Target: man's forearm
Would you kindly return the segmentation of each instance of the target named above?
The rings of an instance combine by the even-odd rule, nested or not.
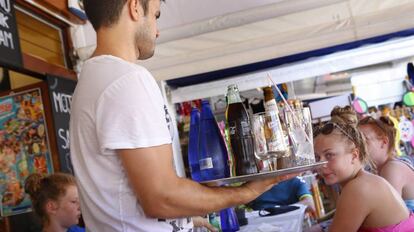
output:
[[[148,206],[151,208],[150,212],[153,212],[148,216],[164,218],[171,218],[206,215],[208,213],[216,211],[248,202],[256,198],[259,193],[256,192],[250,189],[246,186],[234,187],[208,187],[184,178],[178,178],[176,183],[173,185],[181,187],[175,189],[175,191],[165,191],[156,202],[152,206]]]
[[[247,203],[255,199],[261,194],[267,191],[275,184],[279,182],[293,177],[299,175],[297,173],[265,179],[248,182],[239,187],[210,187],[204,186],[198,183],[185,178],[175,178],[174,181],[166,181],[165,187],[170,186],[169,188],[163,188],[164,191],[154,191],[159,193],[162,192],[157,199],[152,198],[152,203],[148,204],[147,210],[153,213],[147,216],[162,218],[172,218],[203,215],[212,212],[217,211],[221,209]],[[175,189],[175,191],[165,191],[165,189]]]
[[[229,187],[207,187],[188,179],[178,177],[175,172],[172,165],[172,150],[171,145],[167,144],[149,148],[129,149],[118,150],[123,166],[125,169],[129,182],[139,201],[139,203],[147,216],[155,218],[173,218],[202,215],[228,207],[233,206],[251,201],[277,183],[283,177],[276,177],[247,183],[240,187],[231,188]],[[292,173],[292,177],[298,175]],[[288,174],[285,178],[290,178]]]

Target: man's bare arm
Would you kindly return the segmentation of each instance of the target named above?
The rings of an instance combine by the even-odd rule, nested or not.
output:
[[[170,144],[147,148],[130,149],[118,150],[122,163],[132,187],[135,192],[142,207],[147,216],[158,218],[173,218],[202,215],[228,207],[246,203],[254,199],[259,195],[267,190],[279,180],[279,178],[267,179],[259,181],[250,182],[239,187],[232,188],[222,187],[207,187],[185,178],[181,178],[177,176],[173,167],[172,149]]]

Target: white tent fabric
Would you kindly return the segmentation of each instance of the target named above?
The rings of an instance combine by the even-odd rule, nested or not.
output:
[[[168,29],[164,33],[161,29],[161,36],[177,38],[169,34],[176,30],[182,36],[170,41],[163,41],[157,48],[155,57],[144,63],[159,80],[165,80],[232,67],[289,55],[354,41],[411,28],[414,26],[414,0],[345,0],[341,1],[333,0],[328,1],[300,0],[289,0],[229,14],[204,21]],[[269,18],[254,18],[258,15],[265,15]],[[249,22],[246,24],[233,22],[238,20]],[[217,30],[209,31],[213,27],[217,27]],[[237,4],[236,1],[223,1]],[[192,10],[183,7],[182,11]],[[215,6],[220,9],[219,2]],[[227,28],[228,24],[235,25]],[[183,27],[188,29],[182,31]],[[166,6],[168,10],[168,0]],[[270,12],[274,12],[273,17]]]
[[[310,59],[282,66],[245,74],[234,77],[211,82],[204,83],[172,89],[170,95],[172,103],[176,103],[215,96],[223,95],[226,91],[226,86],[233,84],[237,84],[240,91],[248,90],[269,85],[271,83],[266,75],[270,74],[273,80],[276,84],[300,80],[307,78],[321,76],[330,73],[339,72],[392,61],[396,61],[405,65],[409,58],[414,56],[414,36],[404,38],[397,39],[378,44],[368,45],[357,49],[340,52],[320,57]],[[398,73],[397,78],[404,79],[405,67],[398,67]],[[359,85],[359,81],[352,84]],[[324,93],[327,90],[319,90]],[[370,92],[365,93],[370,95]]]
[[[276,58],[363,39],[407,29],[414,28],[414,0],[263,0],[228,0],[224,1],[216,0],[167,0],[162,6],[160,24],[160,36],[155,56],[147,61],[142,62],[154,75],[159,80],[168,80],[242,65]],[[73,29],[75,47],[84,59],[90,54],[94,46],[93,29],[89,26]]]

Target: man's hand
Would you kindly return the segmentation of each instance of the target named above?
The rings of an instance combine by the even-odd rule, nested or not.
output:
[[[261,194],[265,192],[271,188],[271,187],[280,182],[283,181],[293,178],[301,174],[302,173],[291,173],[293,174],[289,174],[275,177],[262,179],[248,182],[243,185],[245,187],[250,190],[253,196],[255,197],[251,200],[253,200]]]
[[[197,216],[198,217],[194,217],[192,218],[194,226],[195,227],[203,227],[207,229],[211,232],[216,232],[219,230],[209,223],[207,219]]]

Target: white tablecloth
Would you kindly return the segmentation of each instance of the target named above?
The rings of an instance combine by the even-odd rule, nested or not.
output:
[[[273,216],[261,217],[257,214],[260,211],[246,212],[246,216],[248,219],[248,225],[240,227],[240,232],[302,232],[302,226],[306,207],[304,205],[294,204],[300,207],[299,209],[286,213]]]

